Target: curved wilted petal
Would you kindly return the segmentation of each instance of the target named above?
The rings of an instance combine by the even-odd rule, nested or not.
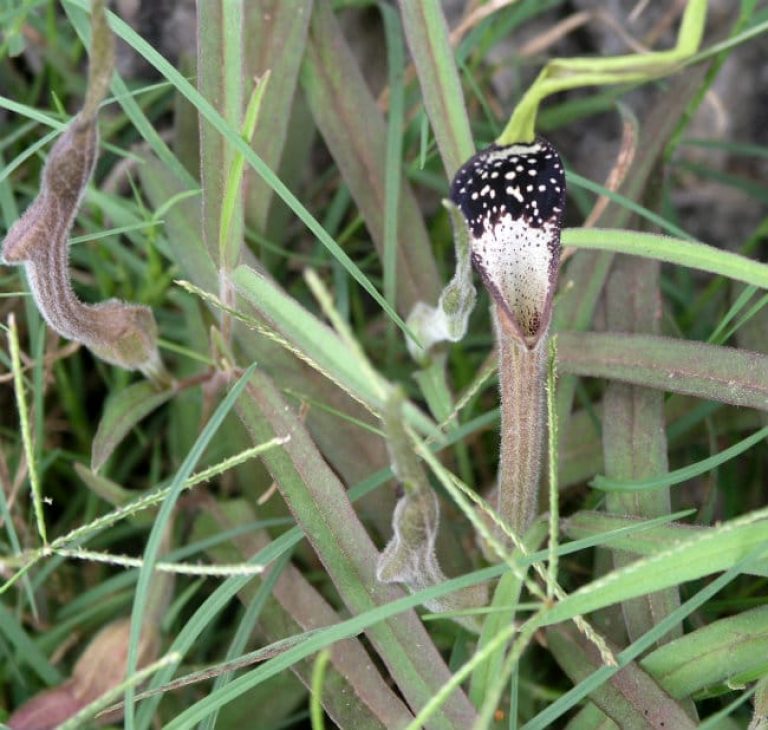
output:
[[[158,354],[156,325],[152,311],[147,307],[112,300],[95,305],[84,304],[75,295],[70,280],[68,260],[68,238],[86,188],[92,176],[98,153],[99,139],[97,121],[98,108],[106,93],[114,64],[114,42],[106,20],[104,0],[93,2],[91,64],[85,105],[52,147],[43,171],[39,193],[24,213],[9,230],[0,250],[0,261],[10,265],[23,265],[37,306],[49,326],[64,337],[80,342],[105,361],[127,369],[138,369],[158,385],[167,385],[171,380]]]
[[[398,501],[393,516],[393,537],[381,555],[377,569],[377,578],[384,583],[401,582],[413,587],[417,590],[440,582],[445,579],[435,557],[435,543],[439,521],[439,508],[437,499],[433,492],[408,493]]]

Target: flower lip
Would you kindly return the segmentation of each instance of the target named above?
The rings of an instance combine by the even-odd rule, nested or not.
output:
[[[472,260],[484,283],[509,320],[513,331],[527,347],[533,347],[548,327],[560,255],[560,230],[565,201],[565,173],[559,155],[548,141],[538,137],[533,143],[502,146],[492,145],[469,159],[455,175],[451,188],[451,198],[460,208],[470,231]]]

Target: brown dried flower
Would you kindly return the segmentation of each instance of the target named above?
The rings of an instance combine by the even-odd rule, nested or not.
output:
[[[169,379],[157,351],[157,330],[153,314],[148,307],[111,300],[94,305],[85,304],[76,297],[71,284],[68,265],[68,238],[98,155],[97,109],[107,89],[114,62],[113,40],[107,25],[104,4],[102,0],[93,2],[91,64],[85,105],[53,146],[43,171],[40,190],[36,198],[8,232],[2,247],[2,261],[12,265],[24,265],[36,304],[49,326],[61,335],[81,343],[103,360],[127,369],[137,369],[159,384],[166,384]]]

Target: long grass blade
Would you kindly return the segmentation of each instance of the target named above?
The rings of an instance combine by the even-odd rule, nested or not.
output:
[[[451,179],[460,166],[474,154],[475,148],[452,47],[449,40],[448,30],[441,3],[437,0],[424,0],[420,2],[401,0],[400,6],[409,47],[417,71],[425,105],[448,179]]]
[[[560,372],[593,377],[605,378],[667,391],[687,394],[720,402],[764,410],[768,409],[768,356],[736,349],[649,335],[641,335],[606,333],[563,333],[558,334],[558,367]]]
[[[387,126],[366,83],[335,17],[330,0],[315,0],[306,54],[302,72],[302,82],[314,119],[345,181],[381,257],[385,256],[384,236],[386,199]],[[436,302],[439,292],[439,282],[428,234],[413,192],[407,182],[401,180],[398,213],[397,294],[398,310],[407,315],[417,301]],[[353,271],[345,265],[348,272],[354,276]]]
[[[245,60],[248,75],[261,78],[266,72],[270,72],[271,82],[265,91],[259,123],[251,140],[251,147],[271,170],[278,172],[288,134],[288,122],[297,87],[299,71],[307,36],[313,4],[312,0],[248,0],[245,5],[244,32]],[[246,221],[258,231],[265,232],[274,195],[272,188],[250,169],[246,186]]]
[[[131,615],[131,628],[126,672],[130,675],[136,671],[138,656],[138,646],[154,568],[159,553],[161,541],[177,501],[186,481],[191,475],[195,466],[248,382],[255,370],[255,364],[245,371],[219,405],[176,473],[170,486],[169,493],[161,505],[146,544],[143,557],[143,564],[138,577]],[[125,698],[125,719],[127,728],[135,728],[133,696],[133,687],[127,687]]]
[[[768,265],[738,254],[694,241],[678,239],[650,233],[601,229],[565,229],[562,234],[562,244],[585,249],[609,251],[644,257],[688,267],[723,276],[762,288],[768,288]]]

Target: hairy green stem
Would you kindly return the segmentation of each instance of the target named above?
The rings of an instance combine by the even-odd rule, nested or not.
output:
[[[502,519],[518,536],[522,536],[530,526],[537,512],[543,438],[546,428],[544,401],[549,336],[544,332],[531,350],[525,347],[513,333],[505,313],[497,306],[494,311],[499,348],[499,376],[501,396],[501,443],[498,488],[498,511]]]

